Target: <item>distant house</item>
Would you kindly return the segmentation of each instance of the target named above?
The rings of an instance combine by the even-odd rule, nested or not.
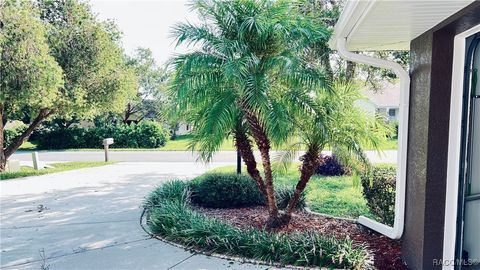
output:
[[[178,127],[175,133],[177,134],[175,135],[185,135],[190,133],[192,129],[192,125],[187,123],[182,122],[178,124]]]
[[[362,93],[367,99],[358,100],[355,104],[359,107],[363,109],[368,113],[384,116],[387,121],[390,122],[398,121],[398,116],[400,101],[400,85],[388,83],[382,88],[375,91],[371,89],[367,88],[363,89]]]

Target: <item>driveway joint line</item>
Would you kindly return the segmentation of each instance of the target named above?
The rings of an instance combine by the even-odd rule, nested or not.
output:
[[[121,220],[107,221],[103,221],[83,222],[72,223],[60,224],[48,224],[29,226],[22,226],[4,227],[0,227],[0,230],[7,230],[22,229],[35,228],[55,226],[63,226],[82,225],[91,225],[96,224],[113,223],[117,223],[128,222],[137,221],[137,219],[132,219],[128,220]]]
[[[179,265],[188,260],[194,256],[198,254],[195,253],[190,255],[189,256],[182,260],[167,268],[167,270],[173,269],[175,267]]]
[[[125,241],[125,242],[108,245],[104,246],[105,247],[93,248],[86,248],[75,252],[58,255],[45,258],[46,259],[38,259],[20,263],[4,266],[0,266],[0,268],[4,269],[27,265],[30,264],[37,262],[47,261],[53,259],[70,256],[83,253],[114,247],[123,245],[133,243],[144,241],[151,239],[152,238],[141,238],[143,239],[138,239],[130,241]]]

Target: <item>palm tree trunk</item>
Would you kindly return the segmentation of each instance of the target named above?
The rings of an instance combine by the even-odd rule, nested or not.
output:
[[[257,168],[257,164],[254,156],[251,143],[246,134],[238,130],[235,134],[235,144],[237,149],[240,153],[241,157],[243,160],[247,168],[247,172],[257,185],[259,189],[267,200],[267,194],[265,185],[264,181]]]
[[[304,155],[302,158],[302,165],[300,171],[301,173],[299,182],[297,183],[295,191],[293,195],[290,199],[282,219],[287,223],[290,221],[292,213],[295,208],[297,204],[301,194],[304,190],[307,184],[314,172],[316,167],[319,162],[319,151],[309,150]]]
[[[273,177],[270,158],[269,153],[270,147],[270,143],[265,131],[263,127],[258,119],[254,113],[250,111],[246,105],[242,103],[241,107],[251,131],[254,139],[261,154],[262,162],[264,170],[265,180],[265,186],[267,198],[267,204],[269,212],[269,217],[267,221],[267,228],[275,228],[279,227],[283,225],[283,223],[279,217],[279,213],[274,190],[273,181]]]

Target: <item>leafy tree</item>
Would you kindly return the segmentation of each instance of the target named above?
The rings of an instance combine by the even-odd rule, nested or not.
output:
[[[321,40],[312,44],[305,53],[311,64],[321,66],[330,80],[336,79],[348,82],[363,81],[363,85],[368,85],[375,90],[379,89],[384,81],[392,81],[396,79],[396,75],[388,70],[360,64],[342,59],[335,50],[330,49],[328,43],[330,36],[328,38]],[[301,11],[304,15],[312,17],[319,21],[332,32],[334,27],[340,16],[343,7],[346,1],[342,0],[300,0]],[[375,52],[357,52],[397,62],[403,66],[408,67],[409,56],[408,51],[379,51]]]
[[[20,111],[32,115],[37,115],[30,123],[26,131],[12,141],[4,150],[3,167],[7,158],[23,143],[43,120],[52,115],[64,118],[79,117],[90,117],[106,111],[121,111],[136,89],[136,78],[134,72],[126,66],[126,60],[122,49],[119,45],[119,33],[111,22],[97,22],[88,5],[74,0],[44,0],[36,2],[37,8],[25,1],[8,0],[2,11],[2,19],[4,26],[1,39],[2,61],[2,85],[1,102],[4,110],[3,121],[21,119]],[[61,75],[63,70],[63,82]]]
[[[156,62],[150,49],[142,48],[138,48],[134,56],[129,59],[128,64],[134,69],[139,81],[139,87],[138,92],[134,99],[128,102],[127,106],[124,111],[123,118],[123,123],[130,123],[131,121],[138,122],[145,118],[164,118],[164,115],[168,100],[165,94],[166,81],[168,76],[165,70],[157,66]],[[130,119],[135,115],[136,119]]]
[[[38,12],[29,1],[21,1],[9,0],[0,5],[0,23],[1,27],[0,38],[0,53],[1,57],[0,66],[1,89],[0,94],[0,171],[4,171],[7,158],[14,152],[23,139],[29,135],[41,121],[53,113],[51,108],[55,107],[55,100],[59,98],[59,90],[63,85],[62,70],[55,60],[49,53],[49,48],[45,37],[46,27],[38,18]],[[26,107],[36,115],[31,124],[22,134],[19,138],[20,142],[14,140],[4,149],[4,125],[9,119],[22,117],[22,110]]]
[[[119,45],[119,32],[112,24],[97,21],[87,4],[72,0],[55,1],[51,0],[38,1],[38,6],[43,20],[50,25],[48,37],[52,54],[64,71],[65,86],[62,90],[64,99],[59,100],[62,108],[57,114],[63,116],[80,115],[85,117],[108,111],[122,111],[127,100],[132,96],[136,87],[136,78],[133,71],[126,66],[126,61],[123,50]]]
[[[270,151],[272,145],[279,144],[286,140],[293,125],[287,111],[305,108],[311,106],[311,93],[322,86],[326,86],[323,73],[309,66],[302,54],[307,46],[327,36],[327,30],[300,14],[299,6],[290,1],[276,1],[234,0],[232,1],[196,1],[193,5],[197,10],[205,23],[201,25],[194,25],[187,23],[177,25],[172,32],[179,43],[196,44],[201,46],[193,52],[177,56],[173,61],[176,72],[173,84],[176,96],[184,108],[192,110],[195,128],[194,135],[194,143],[204,152],[204,158],[208,158],[230,134],[234,134],[235,142],[247,166],[248,171],[266,197],[269,211],[268,227],[282,226],[282,222],[275,197]],[[261,153],[264,176],[259,175],[251,148],[251,137]]]

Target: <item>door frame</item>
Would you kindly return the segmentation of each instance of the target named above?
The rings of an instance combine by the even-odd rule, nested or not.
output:
[[[455,252],[457,233],[457,223],[460,171],[460,162],[462,147],[462,128],[464,101],[464,75],[466,39],[480,31],[480,24],[455,36],[454,41],[454,50],[452,74],[451,98],[450,111],[449,134],[446,193],[445,213],[444,228],[443,263],[443,269],[454,269],[455,261]]]

